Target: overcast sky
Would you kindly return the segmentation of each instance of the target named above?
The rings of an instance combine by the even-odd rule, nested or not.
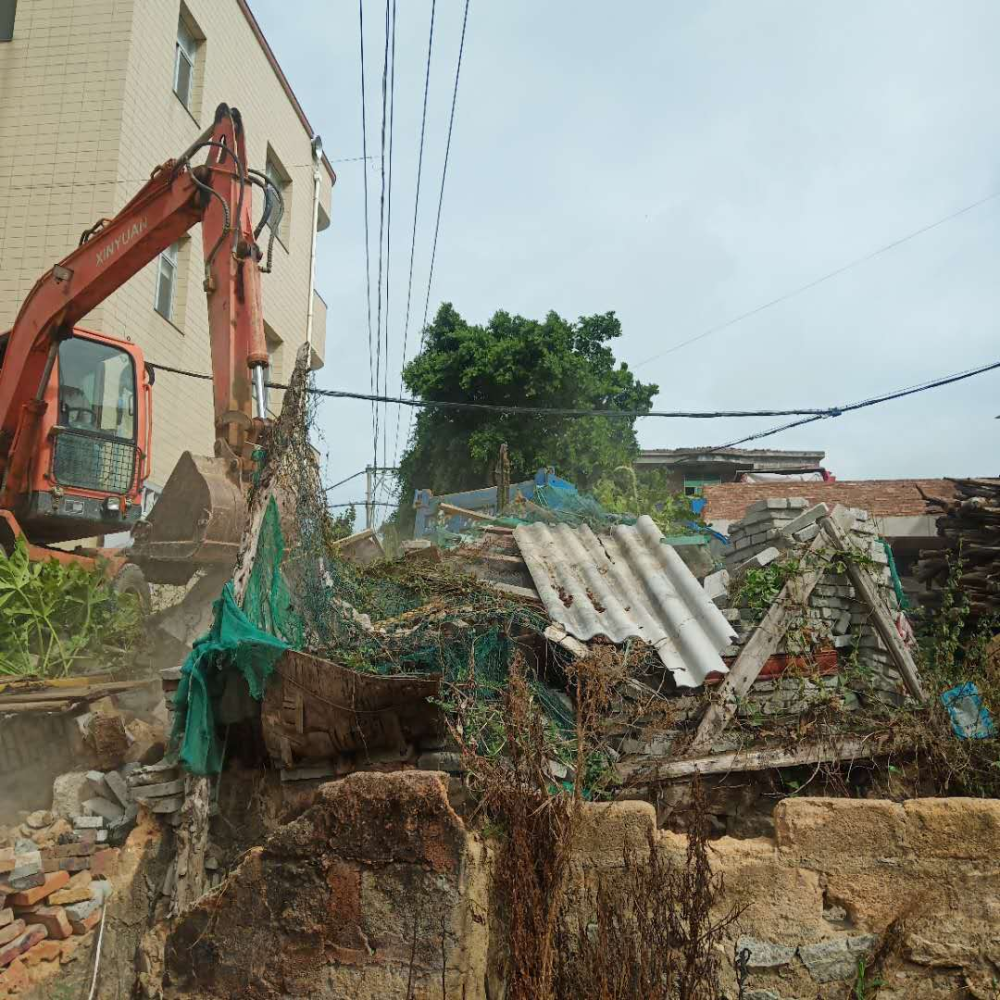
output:
[[[613,309],[624,324],[616,355],[660,388],[656,409],[823,406],[844,403],[1000,359],[1000,197],[811,290],[656,361],[648,358],[1000,190],[1000,65],[996,58],[1000,5],[988,0],[944,4],[922,0],[837,4],[784,0],[598,3],[594,0],[471,0],[430,311],[447,299],[470,321],[483,322],[498,308],[538,318],[552,308],[568,318]],[[825,449],[828,468],[841,479],[999,474],[1000,372],[769,438],[766,447]],[[358,9],[354,0],[252,0],[253,9],[332,161],[362,155]],[[317,285],[329,306],[324,387],[367,391],[369,385],[363,196],[364,164],[340,161],[330,228],[320,238]],[[398,0],[389,320],[389,389],[398,391],[430,0]],[[408,355],[419,338],[463,8],[462,0],[438,0]],[[326,402],[320,407],[332,482],[371,461],[371,417],[368,403]],[[775,424],[775,420],[693,422],[646,419],[638,424],[642,447],[717,445]],[[368,153],[379,154],[385,6],[365,0]],[[380,178],[377,159],[368,168],[374,289]],[[363,496],[363,479],[330,494],[336,502]],[[391,458],[397,417],[389,410]]]

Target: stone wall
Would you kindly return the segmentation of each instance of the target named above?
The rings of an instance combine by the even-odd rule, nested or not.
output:
[[[52,802],[52,784],[55,777],[64,772],[77,769],[84,752],[84,746],[76,714],[42,713],[5,714],[0,720],[0,825],[10,825],[20,821],[19,813],[48,809]]]
[[[500,1000],[496,983],[487,984],[487,955],[502,932],[490,915],[485,846],[449,807],[444,775],[405,772],[392,774],[361,773],[321,787],[313,807],[246,856],[228,879],[171,930],[166,951],[169,980],[188,998],[244,996],[339,998],[414,997]],[[751,951],[750,994],[754,1000],[843,1000],[860,958],[878,947],[886,930],[898,922],[898,951],[887,964],[880,1000],[994,996],[989,984],[1000,968],[1000,801],[966,799],[891,801],[805,798],[784,800],[775,811],[775,837],[744,840],[724,838],[712,842],[712,864],[726,879],[726,901],[747,906],[725,950],[728,961],[737,942]],[[612,877],[621,866],[623,841],[644,845],[656,821],[652,807],[642,802],[589,807],[573,863],[576,878]],[[655,846],[681,864],[686,843],[682,835],[654,831]],[[727,960],[726,991],[737,995]]]

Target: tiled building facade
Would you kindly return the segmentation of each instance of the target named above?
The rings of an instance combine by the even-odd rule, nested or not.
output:
[[[37,279],[78,244],[81,233],[99,218],[114,216],[142,185],[156,165],[183,152],[211,122],[217,105],[223,101],[241,109],[246,130],[249,164],[275,178],[282,187],[287,209],[275,243],[274,272],[264,276],[264,308],[274,381],[285,376],[306,334],[314,200],[313,131],[244,0],[0,0],[0,332],[11,327],[21,302]],[[201,372],[210,371],[207,311],[202,286],[203,260],[200,227],[143,270],[79,324],[139,343],[149,360]],[[164,373],[154,387],[153,483],[162,486],[182,451],[211,455],[213,443],[211,384]],[[319,229],[328,226],[334,173],[324,158],[320,172]],[[313,325],[314,367],[324,362],[326,307],[316,294]],[[260,190],[255,189],[255,217],[259,211]]]

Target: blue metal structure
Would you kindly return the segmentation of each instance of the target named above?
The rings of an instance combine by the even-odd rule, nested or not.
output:
[[[439,505],[444,503],[479,513],[495,514],[497,507],[497,487],[490,487],[481,489],[437,496],[427,489],[415,491],[414,502],[415,514],[414,537],[419,538],[429,535],[436,519]],[[509,485],[509,503],[519,495],[530,501],[533,497],[537,487],[544,486],[573,489],[573,485],[555,475],[554,469],[540,468],[533,479]],[[454,514],[442,525],[449,531],[460,532],[468,525],[469,519]]]

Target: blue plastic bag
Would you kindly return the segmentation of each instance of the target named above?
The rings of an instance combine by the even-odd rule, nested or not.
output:
[[[970,681],[942,693],[941,699],[948,711],[953,730],[960,739],[981,739],[990,738],[996,735],[996,727],[988,710],[982,701],[976,685]]]

